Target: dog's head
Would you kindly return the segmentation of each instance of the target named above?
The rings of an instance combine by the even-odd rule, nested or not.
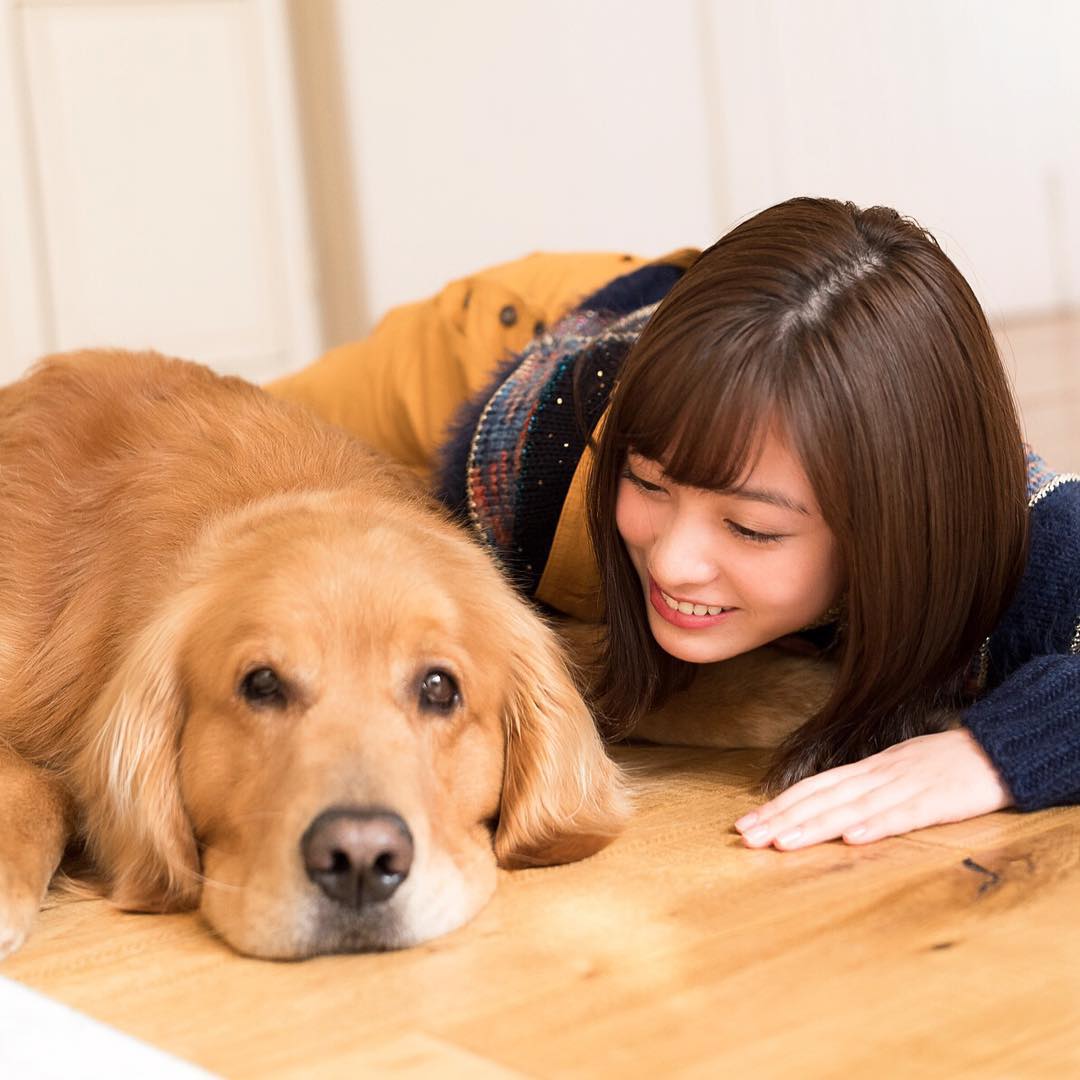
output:
[[[97,706],[90,740],[76,766],[91,846],[112,884],[113,900],[126,909],[163,910],[199,905],[211,926],[242,952],[271,958],[407,946],[449,931],[476,914],[495,888],[496,869],[578,860],[605,845],[623,825],[629,809],[620,776],[609,761],[550,631],[511,590],[481,551],[433,513],[389,498],[328,495],[286,497],[237,517],[207,535],[185,580],[133,643]]]

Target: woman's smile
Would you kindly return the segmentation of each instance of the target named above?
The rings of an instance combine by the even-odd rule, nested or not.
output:
[[[659,614],[674,625],[687,629],[698,629],[714,626],[736,611],[735,607],[710,604],[682,599],[677,599],[662,589],[650,575],[650,601]]]

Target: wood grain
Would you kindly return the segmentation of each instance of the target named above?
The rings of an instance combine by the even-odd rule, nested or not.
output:
[[[1025,815],[1007,812],[857,849],[834,844],[788,853],[744,849],[729,824],[751,804],[761,759],[752,753],[635,747],[620,751],[640,790],[638,819],[624,840],[582,864],[503,875],[496,900],[468,928],[414,951],[277,964],[243,959],[212,938],[196,916],[124,916],[98,901],[63,903],[44,914],[35,936],[3,972],[174,1054],[231,1077],[336,1076],[364,1072],[441,1076],[717,1075],[756,1076],[915,1075],[1067,1076],[1080,1070],[1076,1032],[1080,1017],[1080,808]]]

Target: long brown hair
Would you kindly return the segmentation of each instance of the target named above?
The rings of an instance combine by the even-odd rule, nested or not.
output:
[[[773,791],[817,771],[857,759],[935,727],[934,711],[953,702],[964,669],[1001,615],[1023,571],[1027,538],[1024,455],[1015,404],[985,315],[964,278],[926,230],[887,207],[862,208],[832,200],[797,198],[758,213],[704,252],[662,302],[625,362],[599,443],[588,489],[589,525],[600,568],[608,641],[595,690],[595,706],[608,735],[617,735],[693,677],[694,666],[662,652],[649,630],[640,580],[616,528],[614,504],[629,449],[662,463],[674,482],[715,490],[735,488],[754,465],[764,416],[779,417],[815,491],[824,518],[836,539],[847,579],[845,624],[834,649],[837,671],[832,697],[778,751],[765,783]]]

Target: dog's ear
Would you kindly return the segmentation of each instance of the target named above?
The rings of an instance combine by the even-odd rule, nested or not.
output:
[[[606,753],[589,711],[571,679],[560,648],[553,633],[529,612],[519,611],[505,623],[511,646],[511,687],[505,709],[506,756],[499,822],[495,837],[495,851],[498,863],[507,869],[576,861],[607,845],[623,829],[631,810],[624,777]]]
[[[110,900],[127,911],[180,911],[197,905],[199,893],[199,858],[179,787],[179,751],[185,709],[180,678],[180,649],[196,606],[192,590],[174,595],[165,610],[138,634],[93,706],[86,725],[87,739],[75,759],[72,779],[86,814],[85,826],[91,855],[108,880]]]

